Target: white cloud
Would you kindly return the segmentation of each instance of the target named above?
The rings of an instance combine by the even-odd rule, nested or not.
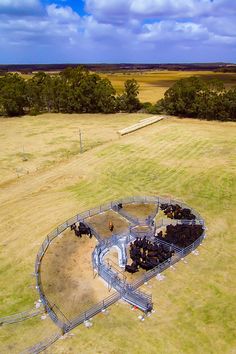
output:
[[[37,13],[38,13],[42,10],[42,6],[41,5],[40,0],[0,0],[0,14],[26,14],[30,13],[31,15]]]
[[[78,21],[80,20],[80,16],[75,12],[73,11],[71,7],[67,6],[63,7],[56,4],[52,4],[48,6],[47,7],[47,12],[49,16],[49,17],[61,20],[72,21]]]
[[[0,5],[2,7],[21,7],[22,5],[24,6],[28,6],[32,7],[33,6],[38,5],[39,2],[36,0],[1,0]]]
[[[101,22],[107,23],[111,23],[122,24],[127,21],[128,16],[129,18],[130,8],[130,0],[98,0],[100,1],[92,0],[85,0],[86,10],[96,19]]]
[[[150,42],[157,45],[163,42],[167,43],[170,45],[180,45],[184,47],[187,46],[187,48],[192,48],[197,45],[198,46],[219,45],[224,46],[232,45],[236,43],[236,33],[235,31],[230,34],[223,30],[220,31],[217,25],[218,23],[223,22],[218,18],[219,22],[216,21],[216,24],[211,26],[207,26],[207,21],[205,21],[205,24],[189,22],[165,21],[161,21],[157,23],[147,24],[143,26],[143,32],[139,36],[140,40],[144,43],[145,42]]]
[[[223,11],[227,10],[228,5],[232,11],[232,7],[236,8],[234,4],[230,4],[229,0],[190,0],[144,0],[146,1],[138,0],[132,0],[131,2],[130,11],[135,15],[139,15],[143,17],[149,17],[156,18],[160,17],[171,18],[169,17],[178,18],[191,18],[201,16],[209,16],[212,12],[214,13]]]
[[[109,44],[121,45],[130,41],[134,41],[134,37],[132,34],[132,30],[129,29],[129,27],[125,27],[104,23],[100,23],[95,19],[91,16],[87,16],[84,20],[83,25],[85,37],[95,41],[100,41],[100,43]],[[131,27],[136,26],[135,22]]]
[[[176,42],[189,41],[189,40],[194,41],[203,41],[209,39],[209,33],[206,27],[205,27],[200,24],[193,23],[189,22],[182,23],[174,21],[161,21],[161,22],[150,24],[143,25],[144,31],[139,37],[144,41],[151,41],[155,42],[162,41]]]
[[[85,0],[87,10],[97,19],[105,21],[112,21],[116,18],[133,17],[137,16],[140,18],[169,18],[171,17],[176,18],[204,16],[210,16],[213,12],[216,16],[220,16],[224,13],[236,13],[236,1],[232,0],[108,0]]]
[[[201,19],[201,21],[208,29],[216,34],[221,35],[223,35],[235,37],[236,35],[236,21],[235,16],[231,16],[215,17],[212,16]]]
[[[7,44],[17,46],[25,45],[31,46],[33,42],[38,47],[56,45],[68,45],[77,42],[81,23],[79,15],[69,7],[60,7],[54,4],[47,6],[45,13],[39,16],[13,16],[0,15],[0,32],[4,42]]]

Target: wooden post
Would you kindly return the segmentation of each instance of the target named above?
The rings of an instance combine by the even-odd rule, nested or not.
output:
[[[82,133],[80,129],[79,128],[79,132],[80,144],[80,151],[81,155],[83,152],[83,148],[82,137]]]

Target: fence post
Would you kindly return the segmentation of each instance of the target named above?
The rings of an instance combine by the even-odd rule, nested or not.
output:
[[[40,264],[40,260],[38,254],[37,255],[37,264],[39,265]]]
[[[195,244],[196,246],[195,241],[192,245],[191,249],[191,253],[195,248]]]

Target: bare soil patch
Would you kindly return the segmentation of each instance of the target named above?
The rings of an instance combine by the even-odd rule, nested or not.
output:
[[[105,212],[91,217],[86,219],[86,222],[92,226],[100,235],[103,238],[108,238],[112,236],[112,234],[122,233],[123,232],[128,231],[129,223],[128,221],[117,213],[111,210]],[[114,226],[113,232],[112,233],[109,229],[109,222],[112,222]]]
[[[132,204],[127,204],[123,205],[123,210],[131,215],[132,215],[138,218],[144,219],[148,217],[148,215],[154,214],[156,210],[156,206],[155,204],[143,203],[130,203]]]
[[[43,287],[45,294],[52,305],[56,305],[68,319],[74,318],[111,294],[102,279],[98,277],[94,278],[92,263],[91,259],[93,250],[96,245],[96,238],[90,239],[86,236],[79,238],[74,235],[73,231],[67,230],[51,244],[42,261],[41,272],[41,276]],[[58,313],[56,307],[54,312]]]

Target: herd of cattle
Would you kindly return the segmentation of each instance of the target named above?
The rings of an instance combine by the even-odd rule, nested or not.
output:
[[[199,238],[202,234],[204,230],[202,226],[194,223],[189,224],[173,225],[167,225],[165,231],[161,231],[155,235],[156,240],[153,242],[144,237],[145,238],[137,238],[134,242],[130,243],[130,257],[132,261],[131,265],[126,264],[125,270],[130,273],[138,272],[139,268],[146,270],[152,269],[161,263],[171,258],[175,251],[169,251],[169,247],[162,244],[158,244],[156,241],[161,240],[173,245],[183,248],[187,247]],[[192,214],[190,209],[181,207],[177,204],[161,204],[160,207],[168,218],[180,220],[194,220],[197,218]],[[71,230],[74,230],[76,237],[82,237],[82,235],[87,235],[92,239],[92,231],[90,227],[82,222],[71,224]],[[114,226],[110,221],[108,227],[112,233]],[[124,206],[120,203],[116,206],[118,210]]]
[[[125,271],[132,273],[138,272],[139,268],[146,270],[150,270],[154,268],[159,264],[164,262],[165,260],[170,259],[174,252],[175,251],[170,251],[167,247],[162,245],[158,245],[148,240],[144,237],[143,239],[137,237],[134,242],[130,243],[130,257],[132,261],[132,265],[126,265]]]
[[[204,230],[202,226],[203,225],[192,224],[194,225],[167,225],[165,235],[161,230],[157,235],[157,239],[163,240],[171,244],[173,244],[179,247],[184,248],[188,246],[198,239],[202,234]]]
[[[194,214],[192,214],[190,209],[181,207],[177,204],[170,204],[172,205],[166,204],[162,204],[161,203],[160,208],[168,218],[180,220],[182,219],[189,220],[195,220],[196,218]]]

